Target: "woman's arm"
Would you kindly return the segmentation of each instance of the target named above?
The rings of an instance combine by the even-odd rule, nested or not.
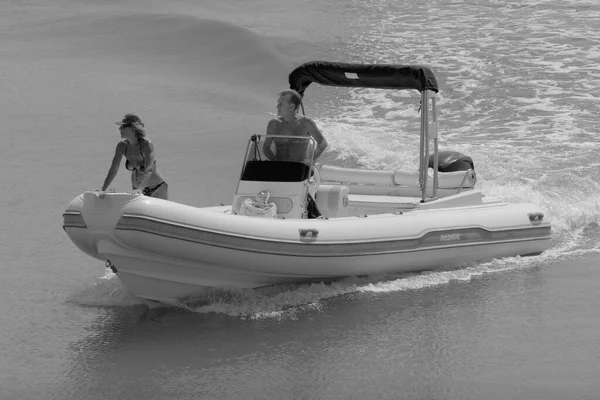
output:
[[[121,160],[124,154],[125,150],[125,146],[124,142],[119,142],[116,147],[114,156],[109,170],[102,186],[102,191],[105,191],[109,186],[117,175]]]

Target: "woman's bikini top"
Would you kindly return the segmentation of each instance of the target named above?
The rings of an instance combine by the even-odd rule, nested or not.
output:
[[[145,172],[146,168],[145,163],[145,159],[142,147],[142,141],[139,142],[140,154],[141,156],[143,161],[137,168],[128,160],[126,155],[126,161],[125,166],[127,170],[132,171]],[[129,143],[125,141],[125,156],[127,153],[127,147]]]

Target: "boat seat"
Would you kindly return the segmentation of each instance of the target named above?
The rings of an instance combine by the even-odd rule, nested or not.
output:
[[[389,196],[385,195],[375,195],[353,194],[348,194],[348,202],[349,206],[374,207],[387,207],[392,208],[413,209],[417,207],[420,202],[420,198],[412,197]]]

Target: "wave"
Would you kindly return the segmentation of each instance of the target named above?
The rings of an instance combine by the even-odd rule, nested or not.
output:
[[[93,64],[94,71],[108,74],[151,75],[158,86],[165,81],[185,82],[191,86],[221,92],[237,93],[249,89],[266,92],[273,96],[274,84],[278,88],[287,84],[287,74],[305,54],[311,54],[318,45],[302,39],[271,35],[227,21],[175,14],[157,13],[133,13],[118,15],[102,13],[96,13],[57,19],[33,29],[26,29],[11,36],[11,42],[24,43],[36,49],[38,56]]]

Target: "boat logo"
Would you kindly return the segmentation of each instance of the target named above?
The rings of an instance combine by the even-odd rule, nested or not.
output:
[[[441,234],[440,237],[440,241],[443,242],[453,241],[460,240],[461,238],[461,234],[459,233],[449,233],[445,234]]]

